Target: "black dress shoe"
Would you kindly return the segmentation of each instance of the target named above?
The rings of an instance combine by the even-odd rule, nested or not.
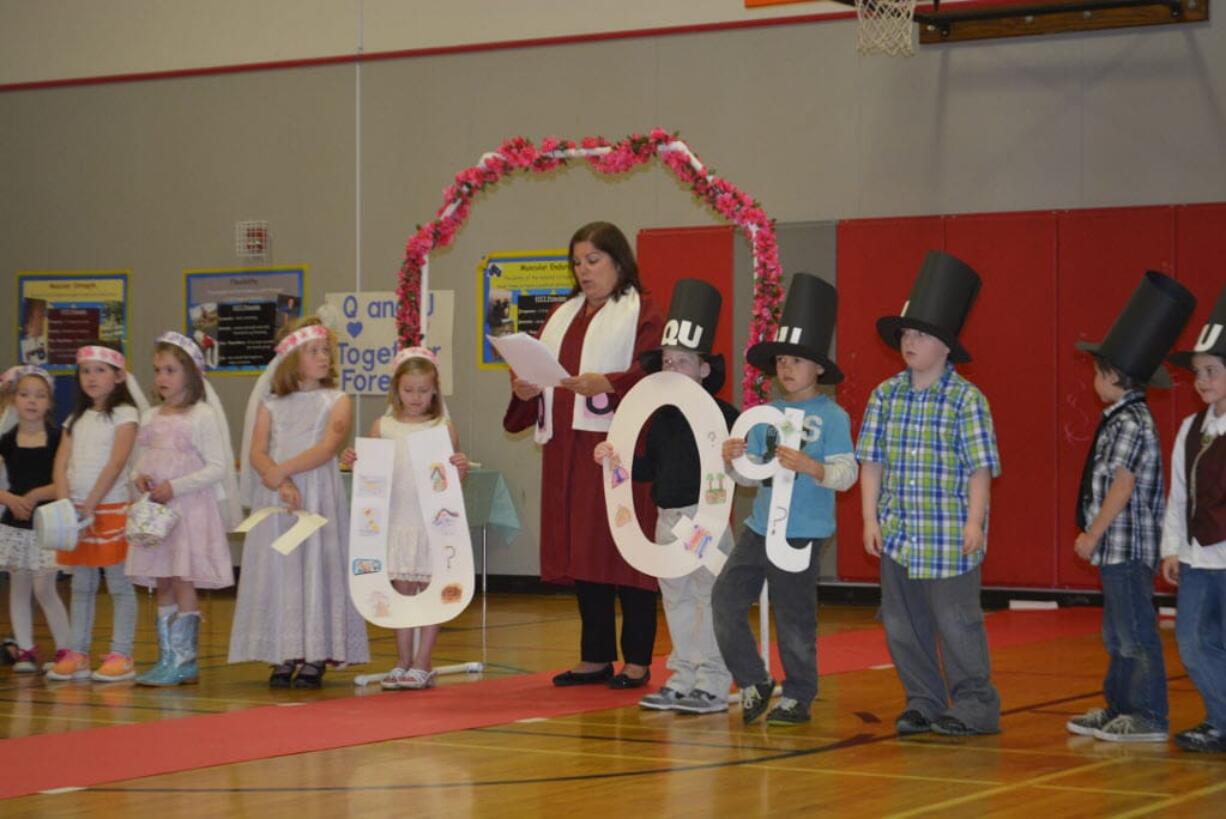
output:
[[[322,688],[322,682],[326,667],[326,662],[304,662],[299,668],[297,675],[293,679],[292,687],[298,689],[318,689]]]
[[[553,685],[560,687],[594,684],[605,682],[613,675],[613,665],[610,663],[595,671],[589,672],[577,672],[569,670],[561,673],[552,678]]]
[[[632,678],[625,674],[624,671],[612,677],[608,683],[609,687],[613,689],[630,689],[639,688],[645,686],[650,679],[650,669],[647,669],[641,677],[636,678]]]
[[[291,660],[274,667],[269,678],[269,688],[290,688],[293,675],[296,669],[297,662]]]

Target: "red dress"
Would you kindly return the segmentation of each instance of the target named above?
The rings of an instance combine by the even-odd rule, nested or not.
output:
[[[553,400],[553,437],[543,448],[540,547],[541,580],[565,585],[577,580],[635,587],[650,591],[658,589],[655,578],[636,571],[620,555],[608,527],[601,466],[593,462],[593,449],[607,437],[604,432],[578,431],[571,428],[575,392],[557,388]],[[648,298],[641,298],[632,365],[627,371],[605,374],[614,388],[614,405],[645,375],[637,360],[642,353],[660,346],[663,319],[655,306]],[[564,335],[558,360],[569,373],[580,374],[580,360],[585,333],[596,312],[588,316],[585,308],[579,311]],[[503,421],[507,432],[518,432],[536,426],[539,400],[522,401],[513,395]],[[645,511],[652,509],[649,497],[650,484],[635,484],[636,508],[646,531],[654,532],[654,523],[646,519]]]

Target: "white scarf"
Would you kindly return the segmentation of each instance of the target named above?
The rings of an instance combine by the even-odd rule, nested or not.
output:
[[[637,290],[632,289],[616,299],[610,298],[594,316],[584,336],[579,369],[581,373],[614,373],[628,370],[632,364],[640,309],[640,298]],[[576,393],[571,428],[586,431],[608,431],[613,417],[612,401],[609,393],[586,398]],[[557,356],[567,330],[586,302],[584,295],[578,295],[563,303],[548,320],[539,339]],[[542,393],[543,405],[539,410],[535,440],[543,445],[552,438],[552,413],[554,388],[547,388]]]

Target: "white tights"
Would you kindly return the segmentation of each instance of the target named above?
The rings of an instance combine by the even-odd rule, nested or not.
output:
[[[16,641],[22,650],[28,650],[34,647],[32,597],[36,597],[48,623],[56,649],[67,648],[70,641],[70,632],[68,616],[64,605],[56,590],[56,569],[51,569],[35,573],[29,570],[16,569],[10,572],[10,615]]]

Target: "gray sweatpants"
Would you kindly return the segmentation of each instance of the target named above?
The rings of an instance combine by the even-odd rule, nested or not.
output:
[[[821,543],[815,542],[808,570],[796,574],[774,566],[766,555],[765,538],[746,527],[715,584],[712,597],[716,636],[724,660],[739,688],[768,681],[769,676],[748,621],[749,608],[759,599],[764,581],[769,583],[770,605],[775,617],[778,649],[785,674],[782,695],[795,700],[806,708],[817,695],[817,584]]]
[[[999,731],[1000,698],[990,679],[990,657],[980,597],[980,568],[948,579],[910,579],[906,568],[884,555],[881,560],[882,619],[891,656],[906,695],[906,708],[917,710],[930,720],[950,714],[977,731]]]

